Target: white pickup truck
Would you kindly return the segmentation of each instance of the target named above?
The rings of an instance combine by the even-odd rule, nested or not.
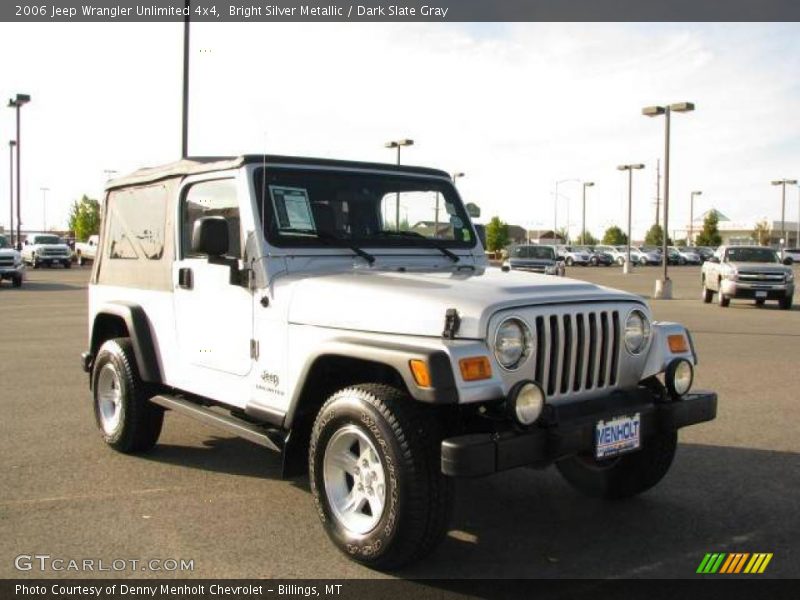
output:
[[[77,264],[82,265],[88,262],[93,262],[95,258],[99,241],[99,235],[91,235],[86,242],[77,242],[75,245],[75,253]]]
[[[51,267],[56,264],[61,264],[66,268],[70,268],[72,259],[69,246],[60,238],[56,234],[37,233],[29,234],[23,244],[21,252],[23,260],[35,269],[43,265]]]

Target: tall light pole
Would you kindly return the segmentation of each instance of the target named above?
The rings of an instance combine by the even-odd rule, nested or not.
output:
[[[465,176],[465,172],[454,172],[451,176],[452,182],[455,184],[458,178],[461,178]]]
[[[555,184],[554,207],[554,225],[553,234],[554,244],[557,235],[558,209],[558,204],[559,196],[558,189],[560,184],[570,182],[575,182],[580,183],[581,181],[575,178],[569,178],[556,181]],[[569,237],[569,221],[567,224],[567,238]],[[567,206],[569,210],[569,199],[567,196]],[[565,244],[569,240],[565,239]]]
[[[628,209],[627,232],[627,237],[626,258],[623,271],[626,274],[630,273],[631,258],[632,224],[632,175],[634,170],[639,170],[645,168],[644,164],[636,163],[638,164],[628,164],[620,165],[616,168],[621,171],[628,171]]]
[[[401,163],[401,148],[405,146],[410,146],[414,144],[414,140],[410,139],[402,139],[386,142],[385,147],[391,149],[396,149],[396,159],[398,167]],[[400,231],[400,195],[397,191],[396,198],[396,230]]]
[[[595,182],[583,182],[582,191],[582,223],[581,242],[582,246],[586,244],[586,192],[587,187],[593,187]]]
[[[45,232],[47,231],[46,212],[46,193],[51,190],[46,187],[41,187],[40,189],[43,195],[42,197],[43,205],[43,222],[42,231]]]
[[[694,204],[694,200],[695,196],[702,195],[702,191],[692,191],[690,198],[690,210],[689,233],[687,243],[688,247],[693,245],[693,224]]]
[[[182,130],[181,157],[184,158],[188,157],[188,131],[189,109],[189,74],[190,60],[189,56],[190,46],[190,24],[191,4],[190,0],[185,0],[185,6],[183,48],[182,115]]]
[[[16,167],[17,203],[16,207],[17,227],[17,249],[21,251],[21,153],[21,107],[32,99],[28,94],[17,94],[15,98],[9,98],[8,107],[16,109]]]
[[[800,247],[800,185],[798,185],[798,212],[797,231],[795,243],[795,247]]]
[[[792,180],[784,178],[784,179],[772,181],[772,185],[782,187],[782,196],[781,219],[782,243],[784,248],[788,242],[785,224],[785,211],[786,189],[786,185],[796,185],[798,180]]]
[[[670,168],[670,125],[672,112],[689,112],[695,110],[695,105],[689,101],[662,106],[653,106],[642,108],[642,114],[649,117],[653,117],[661,115],[665,115],[665,153],[664,184],[663,240],[662,247],[663,279],[656,281],[654,298],[672,299],[672,286],[668,274],[668,227]]]
[[[9,198],[10,220],[9,219],[10,237],[9,241],[13,247],[15,247],[14,240],[14,180],[13,176],[14,170],[13,166],[14,162],[14,149],[16,145],[16,140],[9,140]]]

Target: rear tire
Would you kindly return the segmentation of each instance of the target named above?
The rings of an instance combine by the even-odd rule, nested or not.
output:
[[[106,341],[101,347],[95,360],[92,376],[95,418],[104,440],[110,446],[116,450],[125,453],[146,452],[156,444],[162,428],[164,412],[162,408],[149,402],[146,386],[140,379],[130,338],[117,338]]]
[[[441,437],[436,417],[428,407],[421,407],[405,394],[392,387],[376,384],[362,384],[339,391],[329,398],[318,414],[313,427],[309,451],[309,471],[311,488],[322,524],[334,544],[351,559],[373,568],[392,569],[419,559],[435,548],[446,534],[453,503],[453,482],[441,474],[440,461]]]
[[[677,431],[669,433],[657,433],[642,442],[642,448],[634,453],[626,454],[607,461],[596,461],[593,456],[575,456],[567,458],[556,463],[557,468],[566,481],[578,490],[588,496],[610,499],[623,499],[637,495],[655,486],[667,473],[673,461],[677,446]]]

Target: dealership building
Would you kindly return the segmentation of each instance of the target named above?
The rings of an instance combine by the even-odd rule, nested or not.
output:
[[[718,228],[722,241],[722,245],[746,245],[758,243],[753,234],[757,222],[738,222],[730,220],[727,216],[713,208],[695,218],[691,226],[687,224],[683,231],[673,232],[682,238],[684,234],[688,240],[691,235],[692,241],[699,235],[703,228],[704,221],[710,212],[716,212],[718,219]],[[779,246],[783,234],[780,220],[766,220],[769,236],[769,246]],[[786,239],[785,243],[786,247],[796,247],[800,246],[798,239],[798,221],[785,220]]]

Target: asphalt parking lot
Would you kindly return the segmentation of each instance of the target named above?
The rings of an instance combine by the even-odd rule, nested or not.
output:
[[[448,538],[429,559],[392,576],[373,572],[345,559],[328,540],[320,527],[305,480],[280,480],[278,456],[178,415],[167,417],[159,446],[146,457],[121,456],[105,446],[96,432],[85,375],[80,369],[78,355],[85,347],[87,269],[29,271],[25,288],[13,289],[6,281],[0,290],[0,392],[4,413],[0,426],[0,577],[86,576],[80,573],[17,572],[13,558],[21,554],[43,554],[70,559],[194,559],[194,571],[174,574],[181,577],[402,577],[406,578],[615,577],[692,577],[705,552],[771,552],[775,555],[763,577],[795,577],[800,570],[798,495],[800,488],[800,367],[800,298],[791,312],[735,301],[726,309],[700,303],[698,267],[672,268],[676,299],[651,303],[657,319],[683,322],[692,330],[700,358],[695,387],[715,389],[720,397],[718,420],[681,431],[679,452],[671,472],[659,486],[631,502],[613,503],[587,499],[571,489],[554,470],[518,470],[487,479],[459,481],[456,510]],[[659,269],[645,267],[626,277],[616,268],[571,268],[567,274],[649,296]],[[170,574],[162,572],[126,573],[150,578]]]

